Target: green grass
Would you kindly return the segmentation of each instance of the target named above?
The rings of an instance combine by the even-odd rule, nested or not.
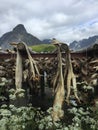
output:
[[[35,45],[31,46],[32,50],[36,52],[53,52],[51,51],[55,50],[55,46],[51,44],[42,44],[38,45]]]

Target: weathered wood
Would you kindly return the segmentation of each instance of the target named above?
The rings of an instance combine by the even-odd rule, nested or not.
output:
[[[32,58],[48,58],[46,57],[51,58],[56,58],[57,57],[57,53],[31,53]],[[15,58],[16,57],[16,53],[14,54],[8,53],[2,52],[4,53],[0,53],[0,59],[2,59]],[[73,57],[75,57],[79,58],[86,57],[86,54],[83,52],[84,53],[80,52],[72,52],[71,55]],[[22,56],[26,58],[27,56],[26,51],[21,51]],[[64,57],[66,53],[62,53],[63,58]]]
[[[67,92],[69,93],[66,93],[67,95],[66,99],[68,99],[67,102],[72,93],[75,96],[77,100],[78,99],[77,94],[77,92],[78,91],[80,91],[79,96],[79,100],[80,98],[81,92],[81,88],[83,89],[83,85],[80,89],[79,86],[77,90],[77,86],[76,81],[79,82],[86,82],[87,85],[92,87],[95,88],[98,84],[98,59],[97,61],[98,54],[97,56],[98,51],[96,48],[95,53],[93,50],[94,55],[92,55],[92,53],[91,49],[89,53],[87,53],[87,49],[85,52],[80,52],[70,53],[70,55],[66,55],[66,51],[65,53],[63,48],[59,51],[63,50],[63,54],[61,51],[62,68],[64,79],[64,84],[67,80],[67,85],[65,83],[65,91],[67,86]],[[26,58],[28,63],[26,65],[23,61],[23,66],[24,82],[29,82],[30,79],[31,88],[32,87],[34,91],[37,88],[34,86],[35,84],[36,83],[31,81],[34,80],[35,80],[37,84],[39,82],[38,71],[35,65],[36,64],[40,71],[41,69],[46,71],[48,76],[49,76],[50,82],[53,80],[55,84],[51,84],[51,87],[55,86],[54,87],[55,96],[58,90],[60,94],[61,92],[62,89],[59,89],[60,84],[62,85],[60,81],[62,81],[60,78],[60,73],[59,73],[55,71],[60,69],[60,65],[58,63],[59,60],[56,57],[59,55],[56,53],[43,53],[41,54],[37,53],[33,54],[35,53],[30,54],[33,59],[33,60],[31,60],[31,64],[33,63],[33,68],[35,71],[35,78],[32,78],[33,72],[33,71],[30,71],[30,62],[27,54],[25,46],[23,44],[23,47],[18,47],[20,48],[19,52],[23,59],[24,62]],[[15,60],[16,54],[11,54],[7,52],[7,53],[3,54],[5,55],[6,58],[5,58],[1,56],[3,56],[1,53],[0,55],[1,59],[0,60],[0,74],[1,72],[0,78],[3,76],[7,79],[9,80],[11,79],[12,81],[7,85],[9,86],[13,85],[14,87],[15,71]],[[40,86],[42,96],[44,93],[44,83],[43,79],[42,79],[39,86]],[[60,99],[61,96],[59,93],[56,99],[56,100],[59,100],[59,102],[63,102]],[[69,86],[73,86],[73,91],[71,94],[71,88],[68,87]],[[69,63],[65,63],[69,60],[67,59],[70,59]],[[92,56],[89,55],[90,52]],[[28,74],[31,72],[31,75]],[[62,109],[61,112],[63,113]],[[4,75],[1,74],[3,74],[4,71]],[[21,50],[23,49],[24,51]],[[67,56],[66,58],[64,57]],[[5,59],[8,58],[10,59]],[[83,97],[83,92],[82,95]],[[21,46],[20,44],[19,46]],[[24,53],[25,51],[26,53]],[[55,80],[54,78],[55,76]],[[59,117],[61,117],[60,115]],[[20,65],[20,62],[19,63]],[[29,75],[29,78],[28,76]],[[62,104],[61,105],[62,107]],[[34,62],[33,61],[34,60]]]
[[[69,103],[69,99],[71,90],[71,84],[72,82],[72,86],[73,88],[74,94],[79,103],[80,103],[80,100],[77,94],[77,87],[76,82],[76,78],[74,74],[72,65],[71,61],[71,57],[68,49],[67,52],[66,56],[67,55],[66,57],[67,67],[66,69],[68,70],[67,79],[67,94],[66,99],[67,103]],[[65,71],[66,71],[66,70],[65,69]]]
[[[16,89],[21,89],[22,87],[22,72],[23,74],[22,70],[23,72],[22,68],[23,70],[22,63],[22,57],[18,49],[17,48],[17,53],[16,66],[15,77],[15,81]]]
[[[58,81],[57,78],[56,76],[57,83],[58,82],[56,88],[55,97],[53,105],[53,112],[52,113],[53,121],[57,121],[64,116],[64,111],[62,109],[65,97],[65,96],[64,81],[62,69],[62,58],[60,49],[61,49],[59,45],[58,43],[57,47],[58,51],[58,66],[57,71]]]

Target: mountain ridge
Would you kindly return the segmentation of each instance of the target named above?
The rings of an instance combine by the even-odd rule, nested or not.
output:
[[[14,28],[13,29],[13,30],[2,35],[0,39],[0,45],[3,49],[10,48],[11,47],[9,43],[14,42],[18,42],[22,41],[26,43],[28,45],[35,45],[43,43],[42,42],[42,41],[38,39],[38,38],[27,32],[27,31],[24,26],[25,25],[19,24]]]
[[[36,45],[46,43],[44,44],[49,44],[51,43],[51,39],[45,39],[41,41],[41,40],[29,33],[27,31],[24,25],[22,24],[18,24],[17,26],[13,28],[13,30],[4,34],[0,37],[0,45],[2,49],[10,49],[11,47],[12,46],[8,43],[15,42],[16,42],[16,43],[21,41],[25,42],[28,46]],[[78,51],[82,49],[85,49],[91,46],[92,46],[92,45],[97,43],[98,45],[98,35],[93,35],[95,36],[92,36],[88,38],[83,39],[78,41],[74,41],[69,44],[69,48],[72,50],[77,51],[78,49]]]
[[[98,44],[98,35],[93,35],[95,36],[92,36],[86,39],[87,38],[77,41],[73,41],[73,42],[69,44],[70,49],[75,50],[75,51],[85,49],[95,44]]]

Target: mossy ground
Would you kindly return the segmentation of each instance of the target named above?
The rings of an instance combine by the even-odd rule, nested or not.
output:
[[[51,44],[41,44],[39,45],[35,45],[31,46],[32,50],[36,52],[51,52],[55,50],[55,46]]]

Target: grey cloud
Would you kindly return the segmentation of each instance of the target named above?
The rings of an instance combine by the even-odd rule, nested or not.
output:
[[[61,0],[19,0],[21,1],[13,0],[1,0],[0,7],[0,35],[1,35],[6,32],[12,30],[13,27],[20,23],[24,24],[27,29],[27,31],[31,33],[41,39],[48,38],[56,37],[56,38],[61,40],[65,42],[69,42],[76,39],[77,40],[86,37],[90,35],[98,34],[98,22],[91,24],[93,25],[89,24],[89,22],[98,18],[97,14],[98,10],[98,0],[67,0],[69,1]]]

